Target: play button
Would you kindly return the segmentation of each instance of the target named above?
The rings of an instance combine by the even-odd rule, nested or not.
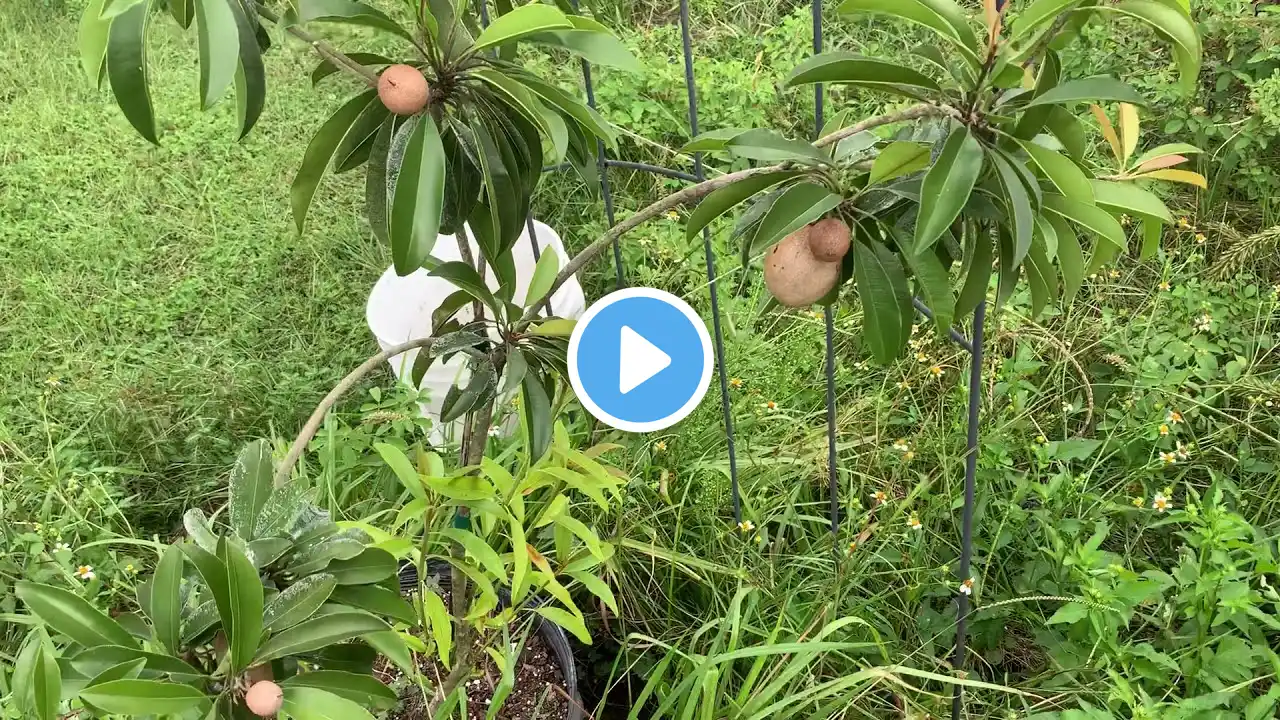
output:
[[[673,426],[695,409],[708,388],[712,370],[712,345],[704,323],[688,304],[671,294],[651,288],[629,288],[608,295],[591,306],[579,320],[570,339],[568,357],[570,381],[581,403],[593,416],[612,427],[633,432],[650,432]]]

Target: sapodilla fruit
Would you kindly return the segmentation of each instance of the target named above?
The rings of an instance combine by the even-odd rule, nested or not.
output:
[[[281,688],[272,681],[260,681],[251,686],[245,696],[245,704],[249,710],[259,717],[274,717],[280,710],[283,704],[283,694]]]
[[[427,80],[417,68],[402,64],[388,66],[379,77],[378,86],[378,94],[381,101],[388,110],[397,115],[413,115],[421,111],[427,104],[430,92]]]
[[[800,307],[808,306],[826,296],[839,281],[841,270],[841,262],[823,262],[815,257],[810,248],[811,226],[806,226],[787,236],[770,250],[764,260],[764,278],[767,289],[783,306]]]
[[[809,243],[810,249],[816,259],[825,262],[838,262],[847,254],[851,246],[851,235],[850,228],[842,219],[832,217],[821,220],[811,225],[809,235]]]

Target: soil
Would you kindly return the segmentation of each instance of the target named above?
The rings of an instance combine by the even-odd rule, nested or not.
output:
[[[529,634],[519,659],[515,674],[515,685],[496,717],[500,720],[563,720],[569,717],[569,702],[564,687],[564,680],[554,653],[537,632]],[[472,658],[482,658],[483,662],[477,665],[474,676],[466,681],[467,720],[484,720],[494,691],[501,678],[501,673],[487,653],[480,647],[475,647]],[[401,693],[401,705],[387,716],[388,720],[424,720],[428,718],[426,700],[416,686],[410,684]],[[434,656],[419,656],[419,669],[435,683],[446,677],[448,673]],[[392,687],[403,684],[401,671],[385,662],[374,671],[384,683]]]

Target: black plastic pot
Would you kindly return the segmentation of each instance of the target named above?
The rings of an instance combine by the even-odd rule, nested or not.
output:
[[[572,700],[567,715],[568,720],[583,720],[582,704],[578,691],[576,665],[571,646],[564,630],[558,626],[539,617],[535,622],[535,629],[554,654],[563,678],[566,692]],[[413,563],[403,561],[398,572],[401,592],[406,595],[410,595],[417,591],[419,585],[417,569]],[[451,567],[446,561],[429,561],[427,568],[430,580],[443,590],[448,590],[451,582]],[[499,602],[504,605],[510,600],[508,595],[504,590],[499,592]]]

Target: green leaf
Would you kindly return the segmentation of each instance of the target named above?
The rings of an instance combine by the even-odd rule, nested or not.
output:
[[[1156,218],[1167,224],[1173,224],[1174,220],[1172,214],[1158,196],[1132,183],[1113,182],[1095,179],[1091,181],[1093,192],[1098,206],[1114,214],[1123,213],[1145,217]]]
[[[586,589],[599,599],[616,614],[620,612],[614,595],[606,583],[596,575],[585,571],[572,571],[567,573]]]
[[[388,709],[394,707],[398,701],[396,693],[373,677],[368,675],[332,670],[318,670],[294,675],[280,682],[281,688],[312,688],[345,698],[362,706],[370,706],[382,709]]]
[[[1077,234],[1062,217],[1051,213],[1047,213],[1041,216],[1054,227],[1058,241],[1057,258],[1063,280],[1062,287],[1062,295],[1064,302],[1071,302],[1081,286],[1084,278],[1084,258]]]
[[[930,146],[920,143],[900,141],[891,143],[882,150],[876,158],[871,168],[867,184],[874,185],[922,170],[928,166],[930,157]]]
[[[577,321],[573,319],[565,318],[552,318],[544,321],[535,327],[531,329],[530,334],[535,336],[544,337],[570,337],[576,325]]]
[[[690,154],[700,152],[712,152],[725,150],[729,142],[739,135],[748,132],[749,128],[724,128],[701,133],[680,148],[679,152],[683,154]]]
[[[398,447],[385,443],[375,443],[373,447],[382,459],[393,471],[403,486],[417,499],[426,501],[426,494],[419,477],[418,473],[406,455]]]
[[[135,716],[159,716],[180,714],[207,704],[207,699],[203,692],[188,685],[158,680],[120,679],[85,688],[79,694],[80,699],[106,712]]]
[[[109,667],[101,671],[86,683],[84,687],[91,687],[115,680],[124,679],[136,679],[147,664],[145,657],[132,660],[128,660]]]
[[[642,64],[619,39],[608,33],[589,30],[556,30],[532,35],[526,38],[528,42],[562,48],[586,60],[592,64],[617,68],[624,71],[639,73],[644,69]],[[588,19],[572,16],[567,18],[577,26],[579,22]]]
[[[98,85],[106,55],[111,22],[99,18],[105,0],[90,0],[81,17],[78,30],[78,43],[81,65],[90,83]]]
[[[196,0],[195,11],[199,44],[201,108],[206,109],[213,105],[233,82],[239,60],[240,36],[231,6],[237,0]]]
[[[1107,10],[1136,18],[1148,24],[1162,36],[1173,43],[1172,50],[1180,71],[1181,90],[1188,95],[1194,92],[1201,65],[1203,46],[1196,26],[1190,16],[1164,3],[1151,0],[1125,0],[1114,5],[1104,4],[1097,6],[1101,10]]]
[[[1028,109],[1023,112],[1014,128],[1013,135],[1017,138],[1029,140],[1035,137],[1044,126],[1050,114],[1062,108],[1052,105],[1045,105]],[[1047,50],[1043,59],[1031,98],[1037,97],[1044,94],[1059,84],[1061,66],[1058,56],[1054,51]]]
[[[955,295],[952,291],[948,272],[935,252],[927,251],[918,255],[903,254],[915,278],[918,290],[933,313],[935,325],[942,334],[949,331],[954,321],[956,301]]]
[[[1149,161],[1173,155],[1185,155],[1202,154],[1202,150],[1192,145],[1184,143],[1172,143],[1170,144],[1163,144],[1144,153],[1132,161],[1131,167],[1139,167]]]
[[[886,364],[896,358],[906,344],[912,319],[912,304],[905,275],[899,259],[879,242],[859,239],[853,243],[855,277],[863,310],[864,338],[871,353],[879,362]]]
[[[332,601],[355,608],[368,611],[380,617],[389,618],[411,625],[416,623],[417,618],[412,606],[402,598],[398,592],[375,585],[349,585],[336,588],[331,596]]]
[[[537,262],[524,299],[524,307],[531,307],[542,301],[549,292],[559,270],[560,258],[557,252],[550,248],[545,248]]]
[[[257,649],[263,630],[263,586],[256,569],[239,549],[223,538],[218,554],[226,568],[232,621],[230,627],[224,627],[229,639],[231,667],[232,672],[238,672],[248,667]]]
[[[452,261],[441,264],[430,272],[431,277],[440,277],[450,282],[454,286],[468,293],[474,298],[496,312],[500,306],[484,281],[473,267],[462,261]]]
[[[1095,76],[1087,78],[1064,82],[1033,99],[1024,107],[1028,108],[1043,105],[1063,105],[1081,102],[1116,101],[1143,106],[1147,104],[1146,100],[1127,84],[1109,76]]]
[[[216,551],[218,539],[210,526],[208,519],[200,508],[192,508],[183,515],[183,525],[189,537],[197,546],[209,552]]]
[[[940,90],[939,85],[933,79],[903,64],[876,60],[845,52],[831,52],[814,56],[804,61],[791,72],[784,84],[790,86],[823,83],[848,84],[917,97],[920,93],[904,91],[903,86],[931,91]]]
[[[252,664],[260,664],[279,658],[308,652],[346,641],[364,634],[385,631],[389,629],[383,621],[368,613],[352,611],[340,611],[329,614],[318,616],[275,634],[259,648]]]
[[[422,266],[429,256],[437,238],[444,198],[445,166],[444,150],[436,123],[430,114],[423,114],[417,119],[407,144],[395,185],[388,230],[395,268],[399,275],[408,275]]]
[[[151,608],[149,614],[158,642],[170,652],[176,654],[181,651],[180,640],[180,629],[182,605],[180,597],[180,586],[184,568],[182,550],[177,545],[170,545],[161,556],[151,583]]]
[[[273,489],[272,483],[273,469],[271,447],[264,441],[260,440],[247,444],[237,458],[230,475],[228,503],[231,529],[246,541],[255,539],[254,532],[257,520]]]
[[[755,176],[714,191],[702,199],[690,215],[686,228],[686,238],[692,240],[698,232],[731,209],[754,195],[800,175],[799,171],[782,171]]]
[[[423,596],[423,607],[432,637],[436,645],[437,653],[443,665],[447,668],[451,667],[450,657],[452,646],[452,621],[443,601],[440,596],[428,589]],[[522,548],[516,551],[521,552]]]
[[[994,244],[988,233],[974,232],[969,234],[969,240],[972,244],[965,261],[968,268],[965,279],[957,298],[956,314],[966,315],[975,309],[978,304],[986,298],[989,288],[992,269]]]
[[[840,204],[842,198],[823,185],[807,181],[803,181],[785,188],[761,219],[755,234],[749,245],[744,245],[744,256],[753,257],[800,228],[817,220]]]
[[[335,578],[327,574],[305,576],[275,596],[265,608],[263,617],[264,629],[278,633],[310,618],[329,599],[337,584]]]
[[[555,8],[547,5],[533,3],[516,8],[512,11],[497,18],[476,38],[473,50],[478,51],[516,41],[536,34],[554,30],[574,30],[574,26],[562,12]]]
[[[314,687],[298,686],[284,687],[283,712],[293,720],[374,720],[374,716],[359,704],[351,699]]]
[[[1082,162],[1088,145],[1088,141],[1082,123],[1071,113],[1062,107],[1053,107],[1045,119],[1045,125],[1049,130],[1062,144],[1064,149],[1069,157],[1078,163]]]
[[[607,147],[613,147],[615,142],[614,132],[608,122],[589,106],[559,88],[549,84],[530,74],[516,72],[509,75],[523,85],[549,105],[557,109],[568,118],[572,118],[586,132],[604,141]]]
[[[1064,196],[1086,204],[1093,204],[1094,194],[1089,180],[1078,166],[1068,158],[1033,142],[1018,141],[1019,145],[1026,151],[1036,165]]]
[[[1004,201],[1007,207],[1010,230],[1014,239],[1014,254],[1011,261],[1014,266],[1020,265],[1031,245],[1034,226],[1033,209],[1026,189],[1013,166],[1001,153],[994,151],[987,154],[997,172],[996,177],[1004,196]]]
[[[299,234],[303,231],[307,214],[317,189],[340,143],[369,103],[377,100],[377,90],[370,90],[356,96],[347,102],[328,119],[309,143],[291,187],[291,207]]]
[[[951,43],[970,67],[976,72],[981,65],[975,53],[979,45],[977,37],[965,20],[963,11],[952,0],[846,0],[839,7],[840,14],[877,13],[890,15],[925,26]]]
[[[1145,260],[1155,256],[1158,249],[1162,233],[1162,227],[1161,223],[1153,218],[1149,217],[1142,219],[1143,242],[1140,253],[1140,259]]]
[[[565,513],[555,519],[556,525],[568,531],[582,541],[592,555],[603,562],[607,559],[604,548],[597,534],[580,521]],[[561,555],[557,553],[559,557],[569,558],[568,554]]]
[[[1025,267],[1032,300],[1032,317],[1038,317],[1045,306],[1056,302],[1058,294],[1057,272],[1047,256],[1043,235],[1037,234],[1026,257],[1027,261]]]
[[[456,528],[445,528],[442,533],[463,547],[467,553],[474,557],[489,574],[504,583],[506,582],[505,566],[497,552],[478,536],[468,531]]]
[[[936,161],[926,174],[922,182],[920,204],[915,227],[914,252],[919,254],[930,248],[955,219],[968,200],[983,164],[983,154],[982,147],[965,126],[958,126],[952,131]]]
[[[154,144],[158,144],[151,97],[149,89],[146,56],[150,1],[133,6],[111,22],[106,53],[107,73],[111,88],[119,106],[130,123],[143,137]]]
[[[349,0],[296,0],[298,12],[298,22],[305,23],[314,21],[327,22],[337,22],[370,27],[393,33],[408,40],[412,40],[412,35],[384,13],[366,4]]]
[[[260,117],[265,105],[266,90],[265,71],[260,48],[255,35],[255,27],[237,0],[231,3],[236,20],[239,35],[240,49],[235,79],[237,103],[237,115],[240,127],[239,139],[243,139],[252,129]]]
[[[1010,41],[1016,42],[1025,39],[1031,32],[1057,18],[1070,6],[1078,4],[1082,0],[1036,0],[1024,9],[1021,9],[1013,25]]]
[[[81,651],[69,659],[72,667],[76,670],[89,676],[94,676],[114,666],[139,660],[144,661],[146,670],[170,675],[175,680],[180,681],[203,677],[203,673],[180,659],[164,654],[145,652],[134,647],[103,645]]]
[[[808,142],[787,138],[773,130],[765,129],[754,129],[740,133],[726,143],[725,149],[741,157],[768,162],[791,161],[824,163],[830,160],[826,153]]]
[[[383,580],[396,574],[396,561],[394,556],[379,548],[369,547],[356,557],[349,560],[336,560],[329,564],[327,572],[332,575],[339,585],[368,584]]]
[[[30,611],[55,631],[64,635],[83,647],[90,648],[102,645],[118,645],[134,647],[138,644],[127,631],[80,596],[55,587],[26,581],[19,581],[14,585],[18,598],[22,600]]]
[[[275,488],[260,513],[255,530],[255,537],[276,537],[285,535],[306,506],[311,489],[306,483],[300,480],[291,480],[283,485]]]
[[[7,689],[10,693],[10,701],[15,709],[23,713],[31,714],[35,712],[34,677],[37,665],[43,662],[42,658],[44,643],[48,641],[47,633],[42,626],[36,625],[28,633],[18,651],[13,667],[13,673]]]
[[[418,670],[410,650],[401,633],[391,630],[379,632],[369,633],[361,636],[362,640],[406,674],[410,675]]]
[[[346,56],[358,64],[366,66],[382,66],[395,64],[395,60],[384,55],[364,52],[344,52]],[[313,86],[317,85],[320,81],[332,75],[342,72],[342,68],[336,65],[328,59],[322,59],[312,72],[311,79]]]
[[[530,464],[534,464],[544,456],[550,446],[552,433],[551,396],[535,373],[527,373],[521,385],[521,396],[520,405],[522,425]]]
[[[592,644],[592,640],[586,628],[584,620],[580,615],[574,614],[558,607],[548,606],[541,606],[534,609],[538,615],[573,634],[578,640],[588,645]]]
[[[1056,195],[1046,194],[1044,198],[1045,207],[1057,214],[1081,226],[1106,240],[1118,250],[1123,251],[1127,245],[1124,230],[1118,221],[1104,210],[1094,206]]]
[[[32,668],[32,689],[37,717],[41,720],[57,720],[60,715],[60,697],[62,689],[62,681],[61,672],[51,642],[43,631],[40,635],[39,650]]]

